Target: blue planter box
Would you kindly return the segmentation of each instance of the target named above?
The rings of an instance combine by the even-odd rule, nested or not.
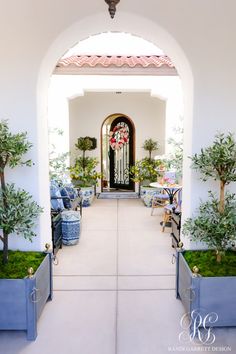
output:
[[[229,327],[236,326],[236,277],[228,276],[230,277],[196,277],[190,269],[183,255],[184,252],[177,252],[177,259],[176,263],[177,267],[176,272],[176,297],[180,299],[184,306],[186,313],[188,313],[190,317],[194,310],[196,310],[203,320],[208,318],[206,316],[214,312],[219,318],[214,323],[206,321],[206,325],[212,327]],[[193,330],[192,325],[189,331]]]
[[[0,279],[0,330],[27,330],[27,340],[35,340],[37,336],[37,321],[47,301],[52,299],[52,257],[51,253],[47,253],[44,259],[32,278],[16,279]]]

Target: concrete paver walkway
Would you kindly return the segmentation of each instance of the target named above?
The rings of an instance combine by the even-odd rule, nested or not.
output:
[[[160,229],[161,210],[155,211],[156,215],[150,217],[150,209],[145,208],[140,200],[114,200],[100,199],[95,201],[92,207],[84,209],[83,214],[81,239],[78,245],[64,248],[58,252],[59,265],[54,267],[54,300],[48,303],[38,323],[38,336],[36,342],[26,342],[25,332],[0,332],[0,354],[68,354],[162,354],[174,352],[183,352],[204,351],[204,347],[189,342],[181,343],[178,338],[181,331],[180,320],[184,312],[181,302],[175,299],[175,266],[172,262],[172,255],[171,240],[168,232],[162,233]],[[231,347],[231,352],[236,352],[236,341],[235,337],[236,329],[219,329],[214,331],[216,338],[215,342],[208,348],[207,352],[222,352],[222,348]],[[217,351],[218,346],[221,350]]]

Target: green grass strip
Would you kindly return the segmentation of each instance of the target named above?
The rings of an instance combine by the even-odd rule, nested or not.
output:
[[[33,267],[34,271],[35,272],[45,257],[45,254],[41,252],[31,252],[13,251],[9,251],[9,260],[7,264],[3,266],[2,259],[2,251],[0,251],[0,279],[21,279],[27,276],[28,274],[28,268]]]
[[[228,250],[222,257],[221,263],[216,262],[216,252],[211,250],[197,251],[189,251],[184,251],[184,256],[191,270],[196,265],[199,269],[199,273],[201,276],[208,277],[234,276],[236,276],[236,252]]]

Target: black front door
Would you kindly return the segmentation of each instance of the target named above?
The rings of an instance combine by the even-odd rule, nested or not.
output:
[[[130,190],[134,190],[134,184],[130,177],[129,170],[131,165],[133,165],[133,127],[129,119],[123,116],[120,116],[113,121],[111,125],[110,132],[110,140],[109,138],[110,148],[109,152],[110,154],[110,188]]]

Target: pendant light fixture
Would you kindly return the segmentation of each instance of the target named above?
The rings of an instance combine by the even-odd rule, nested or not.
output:
[[[105,1],[108,5],[109,6],[108,10],[112,19],[114,18],[116,10],[116,6],[119,2],[121,0],[105,0]]]

